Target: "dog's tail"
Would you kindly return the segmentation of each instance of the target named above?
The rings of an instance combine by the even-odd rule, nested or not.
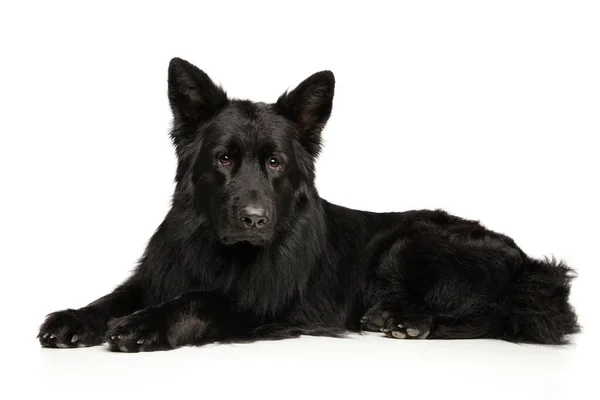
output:
[[[506,317],[503,335],[503,339],[515,342],[524,342],[548,344],[564,344],[568,342],[567,335],[579,332],[580,328],[575,311],[569,302],[571,282],[576,276],[575,271],[562,262],[551,259],[538,260],[527,257],[519,273],[515,276],[506,299]]]

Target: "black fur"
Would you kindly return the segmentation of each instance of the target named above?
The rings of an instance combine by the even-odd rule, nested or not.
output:
[[[172,136],[179,162],[171,210],[153,235],[135,272],[113,292],[81,309],[55,312],[46,317],[38,336],[43,347],[72,347],[97,345],[107,341],[111,350],[130,352],[156,350],[208,343],[286,338],[304,334],[340,336],[349,331],[374,330],[395,338],[497,338],[511,341],[559,344],[567,342],[567,335],[579,331],[576,315],[568,302],[572,270],[559,261],[530,259],[509,237],[490,231],[475,221],[466,220],[437,209],[392,213],[376,213],[353,210],[332,204],[320,198],[314,184],[314,161],[321,148],[321,133],[331,113],[335,80],[331,71],[318,72],[271,104],[230,99],[204,72],[177,57],[170,62],[168,94],[174,117]]]

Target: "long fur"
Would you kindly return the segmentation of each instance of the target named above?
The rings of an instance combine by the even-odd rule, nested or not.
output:
[[[567,335],[580,331],[574,309],[569,303],[569,298],[571,282],[576,275],[574,270],[570,268],[563,262],[552,259],[539,260],[527,258],[520,272],[513,277],[511,288],[507,295],[506,308],[507,321],[502,339],[519,342],[533,342],[553,344],[565,344]]]
[[[129,352],[171,349],[184,345],[288,338],[303,335],[343,336],[346,332],[377,331],[391,338],[419,339],[494,338],[517,342],[561,344],[579,329],[576,315],[568,300],[573,271],[561,261],[532,259],[507,236],[487,229],[478,222],[457,217],[440,210],[375,213],[345,208],[321,199],[315,186],[315,159],[321,147],[321,133],[331,113],[334,85],[332,72],[316,73],[271,105],[229,98],[206,74],[184,60],[173,59],[169,69],[169,97],[174,118],[172,136],[179,162],[171,210],[152,236],[135,272],[112,292],[82,308],[50,313],[40,328],[39,337],[42,346],[57,348],[97,345],[107,341],[111,350]],[[261,212],[262,226],[240,224],[239,212],[248,203]]]

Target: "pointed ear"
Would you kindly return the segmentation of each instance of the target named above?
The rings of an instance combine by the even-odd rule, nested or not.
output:
[[[170,62],[168,70],[168,95],[173,114],[176,121],[200,124],[213,116],[227,104],[228,100],[227,96],[224,90],[213,82],[206,73],[190,63],[180,58],[173,58]]]
[[[300,138],[302,144],[312,156],[317,156],[321,147],[321,132],[325,126],[331,113],[334,94],[335,81],[334,74],[330,71],[322,71],[312,75],[301,83],[293,91],[284,93],[278,100],[275,106],[276,111],[289,119],[296,125]]]

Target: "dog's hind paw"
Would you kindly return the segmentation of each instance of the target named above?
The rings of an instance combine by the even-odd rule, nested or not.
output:
[[[368,312],[361,320],[361,324],[364,330],[375,331],[381,331],[388,337],[400,339],[426,339],[430,334],[432,326],[432,317],[413,318],[408,319],[401,314],[397,314],[390,311],[384,311],[378,310]]]

